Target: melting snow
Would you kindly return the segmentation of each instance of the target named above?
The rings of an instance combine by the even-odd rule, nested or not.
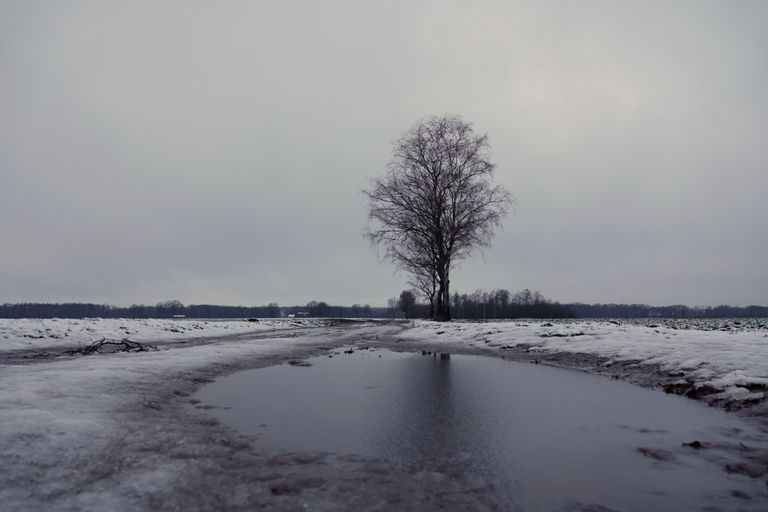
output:
[[[0,352],[9,350],[30,349],[44,350],[63,346],[76,348],[104,338],[145,342],[214,336],[299,327],[317,327],[325,324],[324,320],[310,319],[260,319],[257,323],[241,320],[146,319],[55,319],[0,319]]]
[[[401,337],[405,339],[436,340],[448,344],[465,345],[496,350],[503,346],[529,346],[530,350],[548,354],[561,352],[589,354],[607,358],[612,361],[630,361],[659,366],[662,370],[670,373],[679,372],[699,386],[707,385],[724,390],[720,397],[740,400],[763,397],[762,391],[768,384],[768,324],[762,321],[722,323],[718,322],[685,321],[624,323],[613,321],[506,321],[475,323],[455,322],[448,324],[417,321]]]

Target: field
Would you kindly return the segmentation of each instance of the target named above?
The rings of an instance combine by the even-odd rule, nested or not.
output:
[[[446,324],[417,321],[336,322],[321,320],[242,322],[210,322],[186,320],[4,320],[0,321],[0,452],[5,462],[0,469],[0,497],[6,510],[133,510],[177,508],[197,510],[262,506],[276,510],[295,510],[310,502],[313,510],[358,510],[400,494],[399,510],[438,509],[441,504],[469,510],[487,510],[489,498],[464,494],[444,475],[408,472],[374,460],[336,454],[298,454],[278,456],[254,445],[254,440],[218,423],[190,398],[200,387],[218,377],[238,371],[295,361],[347,347],[486,355],[585,370],[647,387],[685,395],[728,410],[754,425],[763,420],[768,373],[768,331],[764,321],[554,321],[457,322]],[[768,474],[765,453],[754,451],[727,465],[740,477],[761,481]],[[95,341],[136,341],[136,345],[102,345],[103,353],[84,354]],[[758,491],[745,502],[744,510],[752,510],[764,497]],[[439,496],[430,490],[437,486],[449,493]]]

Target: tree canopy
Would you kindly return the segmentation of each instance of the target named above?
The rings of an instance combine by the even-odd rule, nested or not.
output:
[[[474,133],[471,125],[457,116],[423,118],[395,142],[391,161],[384,176],[372,179],[370,188],[364,192],[369,201],[369,220],[367,235],[373,244],[384,249],[386,257],[411,276],[411,284],[425,295],[430,302],[433,320],[450,320],[450,272],[459,261],[469,256],[474,249],[491,247],[492,238],[512,203],[510,191],[492,182],[495,165],[491,160],[488,136]]]

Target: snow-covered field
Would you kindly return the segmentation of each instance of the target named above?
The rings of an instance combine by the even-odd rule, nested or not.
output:
[[[607,359],[600,364],[606,368],[618,363],[654,365],[667,374],[701,389],[708,389],[712,398],[727,400],[762,400],[768,384],[768,322],[760,320],[643,320],[634,322],[579,320],[573,321],[515,321],[435,323],[415,320],[401,336],[404,340],[430,340],[446,346],[470,346],[491,351],[512,347],[524,347],[528,352],[549,355],[560,353],[588,354]],[[325,320],[307,319],[263,319],[257,322],[160,319],[0,319],[0,352],[24,349],[44,351],[59,347],[78,348],[102,339],[154,342],[306,327],[319,327],[325,324]]]
[[[582,320],[556,321],[509,321],[436,323],[415,320],[401,336],[405,340],[428,340],[449,347],[471,347],[492,352],[511,347],[523,348],[528,352],[544,356],[556,354],[587,354],[604,358],[600,365],[605,369],[617,364],[654,365],[669,376],[678,378],[679,383],[707,390],[711,398],[743,401],[762,400],[768,387],[768,322],[764,320],[640,320],[631,322]],[[168,319],[0,319],[0,352],[26,349],[43,351],[59,348],[79,348],[102,339],[127,340],[150,343],[253,332],[324,326],[327,321],[315,319],[263,319],[257,322],[216,320]],[[676,380],[666,382],[674,386]]]
[[[572,321],[539,321],[455,322],[443,324],[416,320],[411,328],[400,336],[406,340],[434,340],[447,347],[470,346],[492,352],[511,347],[523,348],[528,352],[544,357],[564,353],[591,355],[607,359],[600,366],[607,368],[620,363],[626,368],[627,364],[656,366],[669,376],[679,378],[667,384],[690,385],[710,393],[710,398],[723,400],[756,401],[762,400],[768,387],[768,323],[763,320],[694,321],[678,320],[666,320],[629,322],[613,321],[576,320]]]
[[[220,510],[235,507],[241,494],[269,495],[270,481],[245,480],[233,459],[244,458],[242,441],[232,441],[232,433],[192,411],[188,396],[197,388],[221,374],[241,369],[275,364],[324,351],[323,345],[352,343],[365,334],[365,325],[339,329],[331,327],[303,328],[319,323],[311,320],[295,322],[300,328],[285,330],[290,324],[279,322],[258,323],[134,320],[60,320],[32,321],[4,321],[0,346],[43,350],[74,342],[82,345],[108,336],[148,341],[173,338],[180,342],[162,344],[159,350],[134,353],[116,353],[86,356],[61,354],[57,357],[19,359],[12,351],[0,352],[0,481],[0,509],[4,511],[57,510]],[[245,331],[257,331],[216,341],[191,339],[202,335],[230,334]],[[271,470],[260,460],[254,468]]]
[[[762,399],[768,380],[768,330],[762,322],[685,324],[578,321],[559,322],[533,321],[429,323],[425,322],[334,325],[322,320],[268,320],[253,322],[178,320],[0,320],[0,507],[4,510],[122,510],[172,509],[195,510],[253,509],[298,510],[311,495],[316,510],[360,510],[370,505],[371,496],[393,495],[408,501],[398,508],[411,510],[438,509],[432,489],[441,488],[454,509],[485,510],[483,495],[466,494],[462,485],[433,472],[406,472],[370,461],[333,455],[282,457],[250,446],[234,433],[206,417],[204,408],[197,410],[191,396],[204,383],[236,370],[282,363],[351,344],[408,350],[429,346],[445,351],[468,351],[560,361],[568,367],[567,354],[588,354],[604,368],[636,366],[638,373],[656,367],[673,379],[694,381],[696,386],[711,386],[732,400]],[[159,350],[82,356],[65,352],[105,338],[158,344]],[[755,474],[766,475],[761,460]]]
[[[219,336],[249,332],[261,332],[279,329],[322,326],[326,321],[315,319],[261,319],[256,322],[240,320],[147,319],[55,319],[0,319],[0,352],[12,350],[29,349],[46,350],[58,347],[80,347],[104,338],[117,340],[128,339],[132,341],[147,342],[184,339],[190,337]]]

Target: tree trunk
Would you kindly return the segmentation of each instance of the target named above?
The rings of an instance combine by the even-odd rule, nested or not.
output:
[[[438,282],[437,303],[436,310],[433,315],[432,319],[436,321],[450,321],[450,298],[448,294],[448,272],[444,270],[438,271]]]
[[[445,297],[446,321],[450,321],[451,319],[450,284],[449,274],[450,268],[447,268],[445,275],[446,279],[445,286]]]
[[[443,302],[443,287],[442,282],[439,283],[436,299],[436,305],[435,310],[432,317],[432,320],[439,321],[443,321],[442,314],[444,309]]]

